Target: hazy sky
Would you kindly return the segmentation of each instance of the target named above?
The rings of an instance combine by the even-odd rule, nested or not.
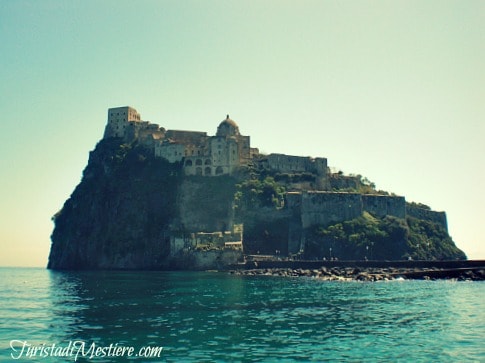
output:
[[[200,1],[96,1],[0,0],[0,265],[46,266],[53,226],[52,219],[79,182],[90,152],[103,133],[109,107],[131,105],[141,113],[142,118],[169,128],[214,132],[227,113],[238,123],[242,134],[251,136],[251,144],[264,152],[327,157],[329,166],[368,177],[379,188],[447,212],[450,235],[469,257],[485,259],[485,194],[483,190],[485,145],[485,1],[411,1],[324,1],[243,0]]]

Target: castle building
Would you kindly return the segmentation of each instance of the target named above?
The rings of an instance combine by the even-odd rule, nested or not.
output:
[[[247,165],[259,155],[258,148],[251,148],[249,136],[242,135],[236,122],[228,116],[219,123],[215,136],[210,136],[205,132],[181,130],[167,130],[157,124],[142,120],[140,115],[133,107],[126,106],[108,109],[108,119],[104,134],[104,138],[116,137],[121,138],[127,143],[135,141],[152,150],[156,157],[164,158],[171,163],[181,163],[185,174],[195,176],[215,176],[232,174],[238,167]],[[270,154],[266,156],[258,158],[258,162],[265,168],[281,173],[310,173],[316,175],[315,187],[321,190],[327,189],[327,159],[295,156],[280,154]]]
[[[140,122],[140,115],[134,108],[127,106],[123,106],[125,107],[120,107],[108,109],[108,121],[105,129],[104,138],[111,137],[124,137],[126,133],[131,122]]]
[[[178,130],[166,130],[158,125],[142,120],[140,115],[133,107],[125,106],[124,107],[110,108],[108,112],[108,121],[105,129],[104,138],[115,137],[123,138],[126,142],[137,140],[145,146],[153,149],[155,156],[164,158],[172,163],[182,162],[185,175],[212,176],[230,174],[239,166],[247,165],[252,156],[257,153],[257,149],[250,149],[250,137],[241,135],[238,125],[228,116],[219,125],[215,136],[208,136],[206,132]]]
[[[237,124],[227,116],[226,119],[219,124],[216,135],[200,140],[200,144],[188,146],[184,164],[184,170],[187,175],[202,175],[209,176],[214,175],[231,174],[237,166],[246,165],[250,159],[250,137],[241,135]]]

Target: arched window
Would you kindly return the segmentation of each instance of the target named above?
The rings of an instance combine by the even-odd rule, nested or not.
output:
[[[196,170],[196,175],[197,175],[201,176],[202,174],[202,169],[201,167],[197,167]]]
[[[201,159],[197,159],[196,161],[196,165],[199,165],[197,166],[202,165],[202,160]]]
[[[193,164],[192,160],[187,160],[185,163],[186,166],[192,166]]]
[[[211,165],[211,160],[210,159],[206,159],[205,161],[205,165]]]
[[[211,169],[210,167],[206,167],[205,170],[204,174],[207,175],[211,175]]]
[[[224,174],[223,173],[223,168],[220,166],[219,165],[216,169],[216,175]]]

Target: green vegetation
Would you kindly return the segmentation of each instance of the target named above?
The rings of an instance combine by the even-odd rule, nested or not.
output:
[[[455,244],[444,228],[439,224],[424,220],[408,217],[407,222],[410,231],[409,238],[409,244],[414,253],[412,258],[419,259],[428,259],[432,258],[439,259],[466,259],[466,255],[461,250],[457,248]]]
[[[356,175],[352,174],[348,175],[344,175],[342,171],[337,172],[330,175],[330,184],[333,191],[338,192],[345,192],[365,194],[383,194],[387,195],[389,193],[382,191],[377,191],[375,183],[371,182],[368,178],[364,177],[361,175]]]
[[[234,199],[235,199],[235,205],[237,209],[248,208],[266,207],[281,208],[284,204],[284,195],[286,191],[284,187],[275,181],[273,177],[268,176],[263,179],[252,179],[246,180],[241,183],[236,185],[237,189]]]
[[[355,219],[331,225],[325,228],[320,226],[313,229],[307,237],[307,243],[305,257],[310,258],[316,258],[363,259],[390,260],[409,259],[465,259],[466,257],[462,251],[458,249],[443,227],[438,224],[413,218],[401,219],[389,216],[379,219],[364,211],[362,216]]]
[[[427,205],[421,203],[411,202],[406,202],[407,206],[417,208],[428,210],[432,210],[430,209],[432,208]]]
[[[311,182],[311,183],[316,181],[316,175],[311,173],[305,172],[303,173],[298,173],[294,174],[286,173],[278,173],[274,175],[274,180],[277,182],[288,183]]]

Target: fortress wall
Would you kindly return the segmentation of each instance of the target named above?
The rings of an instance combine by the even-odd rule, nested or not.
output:
[[[267,167],[281,173],[312,173],[317,175],[315,187],[319,190],[327,190],[329,186],[327,178],[327,158],[317,158],[294,156],[282,154],[271,154],[267,156]]]
[[[399,218],[406,218],[406,206],[404,197],[396,196],[374,195],[362,195],[363,207],[364,211],[368,211],[370,213],[379,217],[385,217],[386,215],[390,215]]]
[[[328,159],[319,157],[320,158],[315,158],[313,161],[314,166],[318,175],[327,177],[327,169],[328,167],[327,160]]]
[[[227,176],[221,176],[217,178],[191,179],[185,178],[180,187],[177,199],[178,213],[180,220],[180,228],[187,232],[200,232],[229,231],[233,229],[234,223],[233,197],[235,192],[235,182]]]
[[[361,195],[354,193],[339,193],[317,192],[302,193],[302,227],[307,228],[315,224],[326,225],[356,218],[362,214],[363,210],[363,205]]]
[[[426,209],[422,208],[414,207],[406,204],[406,212],[408,216],[429,221],[440,224],[448,232],[446,212],[439,212]]]
[[[289,212],[289,224],[288,239],[288,254],[296,254],[300,250],[303,238],[303,232],[301,216],[301,204],[302,200],[300,192],[290,192],[286,194],[286,204],[288,208]]]
[[[315,168],[311,162],[311,158],[307,157],[293,156],[282,154],[271,154],[267,156],[268,164],[269,168],[275,170],[282,172],[302,172],[311,171]]]
[[[288,254],[295,254],[302,250],[305,244],[305,229],[315,225],[321,225],[325,226],[359,217],[363,211],[363,202],[360,194],[354,193],[346,193],[324,192],[289,192],[286,196],[286,200],[290,215],[289,222],[288,245]]]

